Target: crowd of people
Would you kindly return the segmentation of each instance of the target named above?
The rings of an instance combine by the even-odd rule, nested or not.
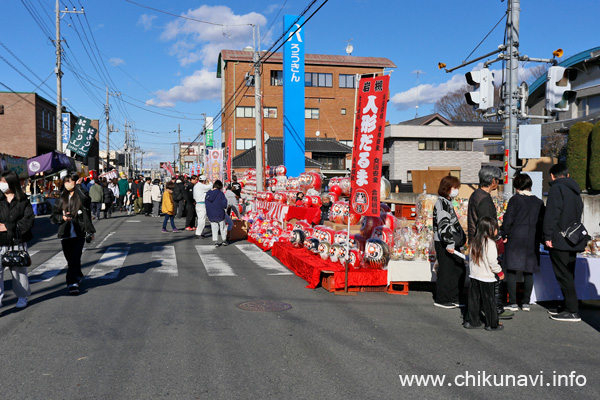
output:
[[[503,176],[499,168],[483,166],[479,173],[479,186],[470,196],[468,206],[467,232],[464,231],[454,210],[452,200],[458,195],[461,183],[457,177],[447,176],[441,180],[438,190],[438,198],[433,211],[433,238],[438,264],[434,305],[446,309],[465,307],[463,326],[467,329],[503,330],[502,320],[511,319],[517,311],[529,311],[533,284],[533,274],[540,270],[540,244],[548,250],[555,275],[564,296],[564,306],[549,312],[553,320],[575,322],[580,320],[574,277],[576,254],[585,248],[586,240],[574,242],[564,233],[566,229],[581,222],[583,203],[577,183],[570,178],[566,165],[558,164],[550,168],[551,186],[546,204],[531,193],[533,182],[526,173],[519,173],[514,179],[515,194],[509,201],[500,226],[491,193],[498,188]],[[53,207],[50,221],[58,226],[58,235],[67,264],[66,282],[69,293],[78,295],[82,278],[81,259],[84,243],[92,240],[95,232],[93,219],[110,218],[113,212],[159,217],[163,214],[162,233],[177,233],[175,219],[185,219],[185,230],[194,232],[197,239],[206,238],[208,228],[215,247],[228,246],[228,233],[233,227],[232,214],[240,219],[241,186],[234,175],[226,189],[220,179],[210,183],[205,175],[187,177],[177,176],[165,183],[140,176],[129,179],[124,175],[112,180],[83,178],[74,173],[63,177],[62,192]],[[14,172],[8,171],[0,174],[0,256],[16,245],[26,250],[34,220],[33,209]],[[10,267],[18,308],[26,307],[30,291],[26,267]],[[516,290],[518,273],[523,275],[524,288],[520,306]],[[325,197],[321,209],[321,224],[327,217],[332,203]],[[0,305],[4,295],[3,264],[0,268]],[[467,274],[471,280],[465,301],[463,291]],[[468,242],[469,254],[462,254],[461,250]],[[303,202],[300,193],[296,202]]]
[[[469,197],[466,234],[458,220],[451,200],[457,196],[461,184],[458,178],[451,176],[443,177],[438,188],[438,199],[433,212],[434,244],[438,261],[436,289],[434,305],[446,309],[465,307],[463,326],[467,329],[503,330],[504,325],[498,321],[511,319],[516,311],[530,311],[530,302],[533,285],[533,274],[540,271],[540,245],[545,246],[549,253],[555,275],[564,297],[564,306],[548,311],[553,321],[578,322],[580,318],[574,280],[576,253],[584,250],[587,241],[584,237],[575,243],[568,240],[564,233],[567,228],[581,224],[583,209],[580,189],[575,181],[570,178],[567,167],[560,163],[550,168],[551,186],[546,204],[531,193],[533,183],[531,177],[525,173],[519,173],[514,179],[513,185],[516,192],[509,201],[503,219],[503,224],[499,226],[496,209],[490,193],[497,189],[503,177],[500,169],[490,166],[483,166],[479,173],[479,186]],[[517,272],[523,273],[524,289],[520,308],[517,302]],[[466,304],[460,301],[467,273],[470,281]],[[465,263],[466,255],[459,252],[468,239],[469,247],[469,263]]]

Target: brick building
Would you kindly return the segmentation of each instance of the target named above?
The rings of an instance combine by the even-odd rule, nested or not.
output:
[[[56,150],[56,105],[35,93],[31,92],[0,92],[0,105],[4,106],[4,112],[0,116],[0,134],[1,152],[15,156],[29,158]],[[98,137],[97,135],[86,158],[78,156],[73,158],[81,161],[92,169],[98,170],[98,156],[99,150]],[[71,127],[75,125],[78,118],[71,113]],[[98,130],[99,120],[92,120],[92,126]]]
[[[393,68],[397,66],[387,58],[305,54],[305,137],[315,138],[316,131],[320,132],[320,138],[333,139],[351,146],[355,95],[355,74],[379,73],[388,68]],[[230,132],[233,132],[235,156],[255,146],[254,87],[247,87],[243,84],[246,74],[255,75],[252,63],[253,51],[222,50],[218,58],[217,77],[222,79],[222,103],[226,106],[223,111],[222,133],[223,141],[227,145]],[[283,137],[283,76],[282,53],[274,53],[262,64],[261,85],[263,97],[263,130],[271,137]],[[242,90],[235,93],[239,85],[242,84]]]

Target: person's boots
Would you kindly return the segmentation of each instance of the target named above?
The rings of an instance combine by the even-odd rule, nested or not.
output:
[[[496,301],[496,305],[499,319],[512,319],[514,313],[510,311],[504,309],[504,302],[502,293],[503,291],[501,287],[501,281],[496,281],[494,287],[494,292]]]

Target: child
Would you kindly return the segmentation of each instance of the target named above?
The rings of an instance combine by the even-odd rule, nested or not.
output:
[[[127,211],[127,215],[130,215],[132,211],[133,203],[133,199],[131,189],[128,189],[125,196],[123,200],[124,205]]]
[[[173,201],[173,190],[175,186],[175,182],[170,181],[165,185],[165,190],[163,194],[162,205],[162,211],[165,215],[163,222],[162,232],[166,233],[170,232],[166,229],[167,225],[167,221],[170,220],[171,225],[173,234],[179,232],[176,228],[174,223],[175,209]]]
[[[478,221],[474,238],[471,244],[469,265],[470,269],[470,287],[468,297],[468,308],[464,325],[465,329],[476,329],[481,328],[480,311],[483,310],[485,317],[485,329],[489,331],[498,331],[504,328],[499,322],[494,291],[494,287],[497,275],[500,280],[504,280],[504,274],[497,260],[498,254],[494,239],[498,233],[498,226],[495,219],[488,217],[483,217]]]

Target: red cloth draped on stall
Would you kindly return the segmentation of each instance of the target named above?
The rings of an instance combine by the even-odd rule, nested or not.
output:
[[[295,248],[292,244],[276,242],[272,249],[272,255],[277,258],[287,267],[297,275],[305,280],[310,284],[306,287],[313,289],[320,285],[321,272],[326,271],[330,271],[334,273],[334,285],[335,289],[344,289],[344,280],[345,268],[339,263],[334,263],[328,260],[322,260],[319,256],[312,253],[304,248]],[[383,286],[387,285],[387,270],[360,269],[356,270],[349,270],[348,277],[348,287]]]

